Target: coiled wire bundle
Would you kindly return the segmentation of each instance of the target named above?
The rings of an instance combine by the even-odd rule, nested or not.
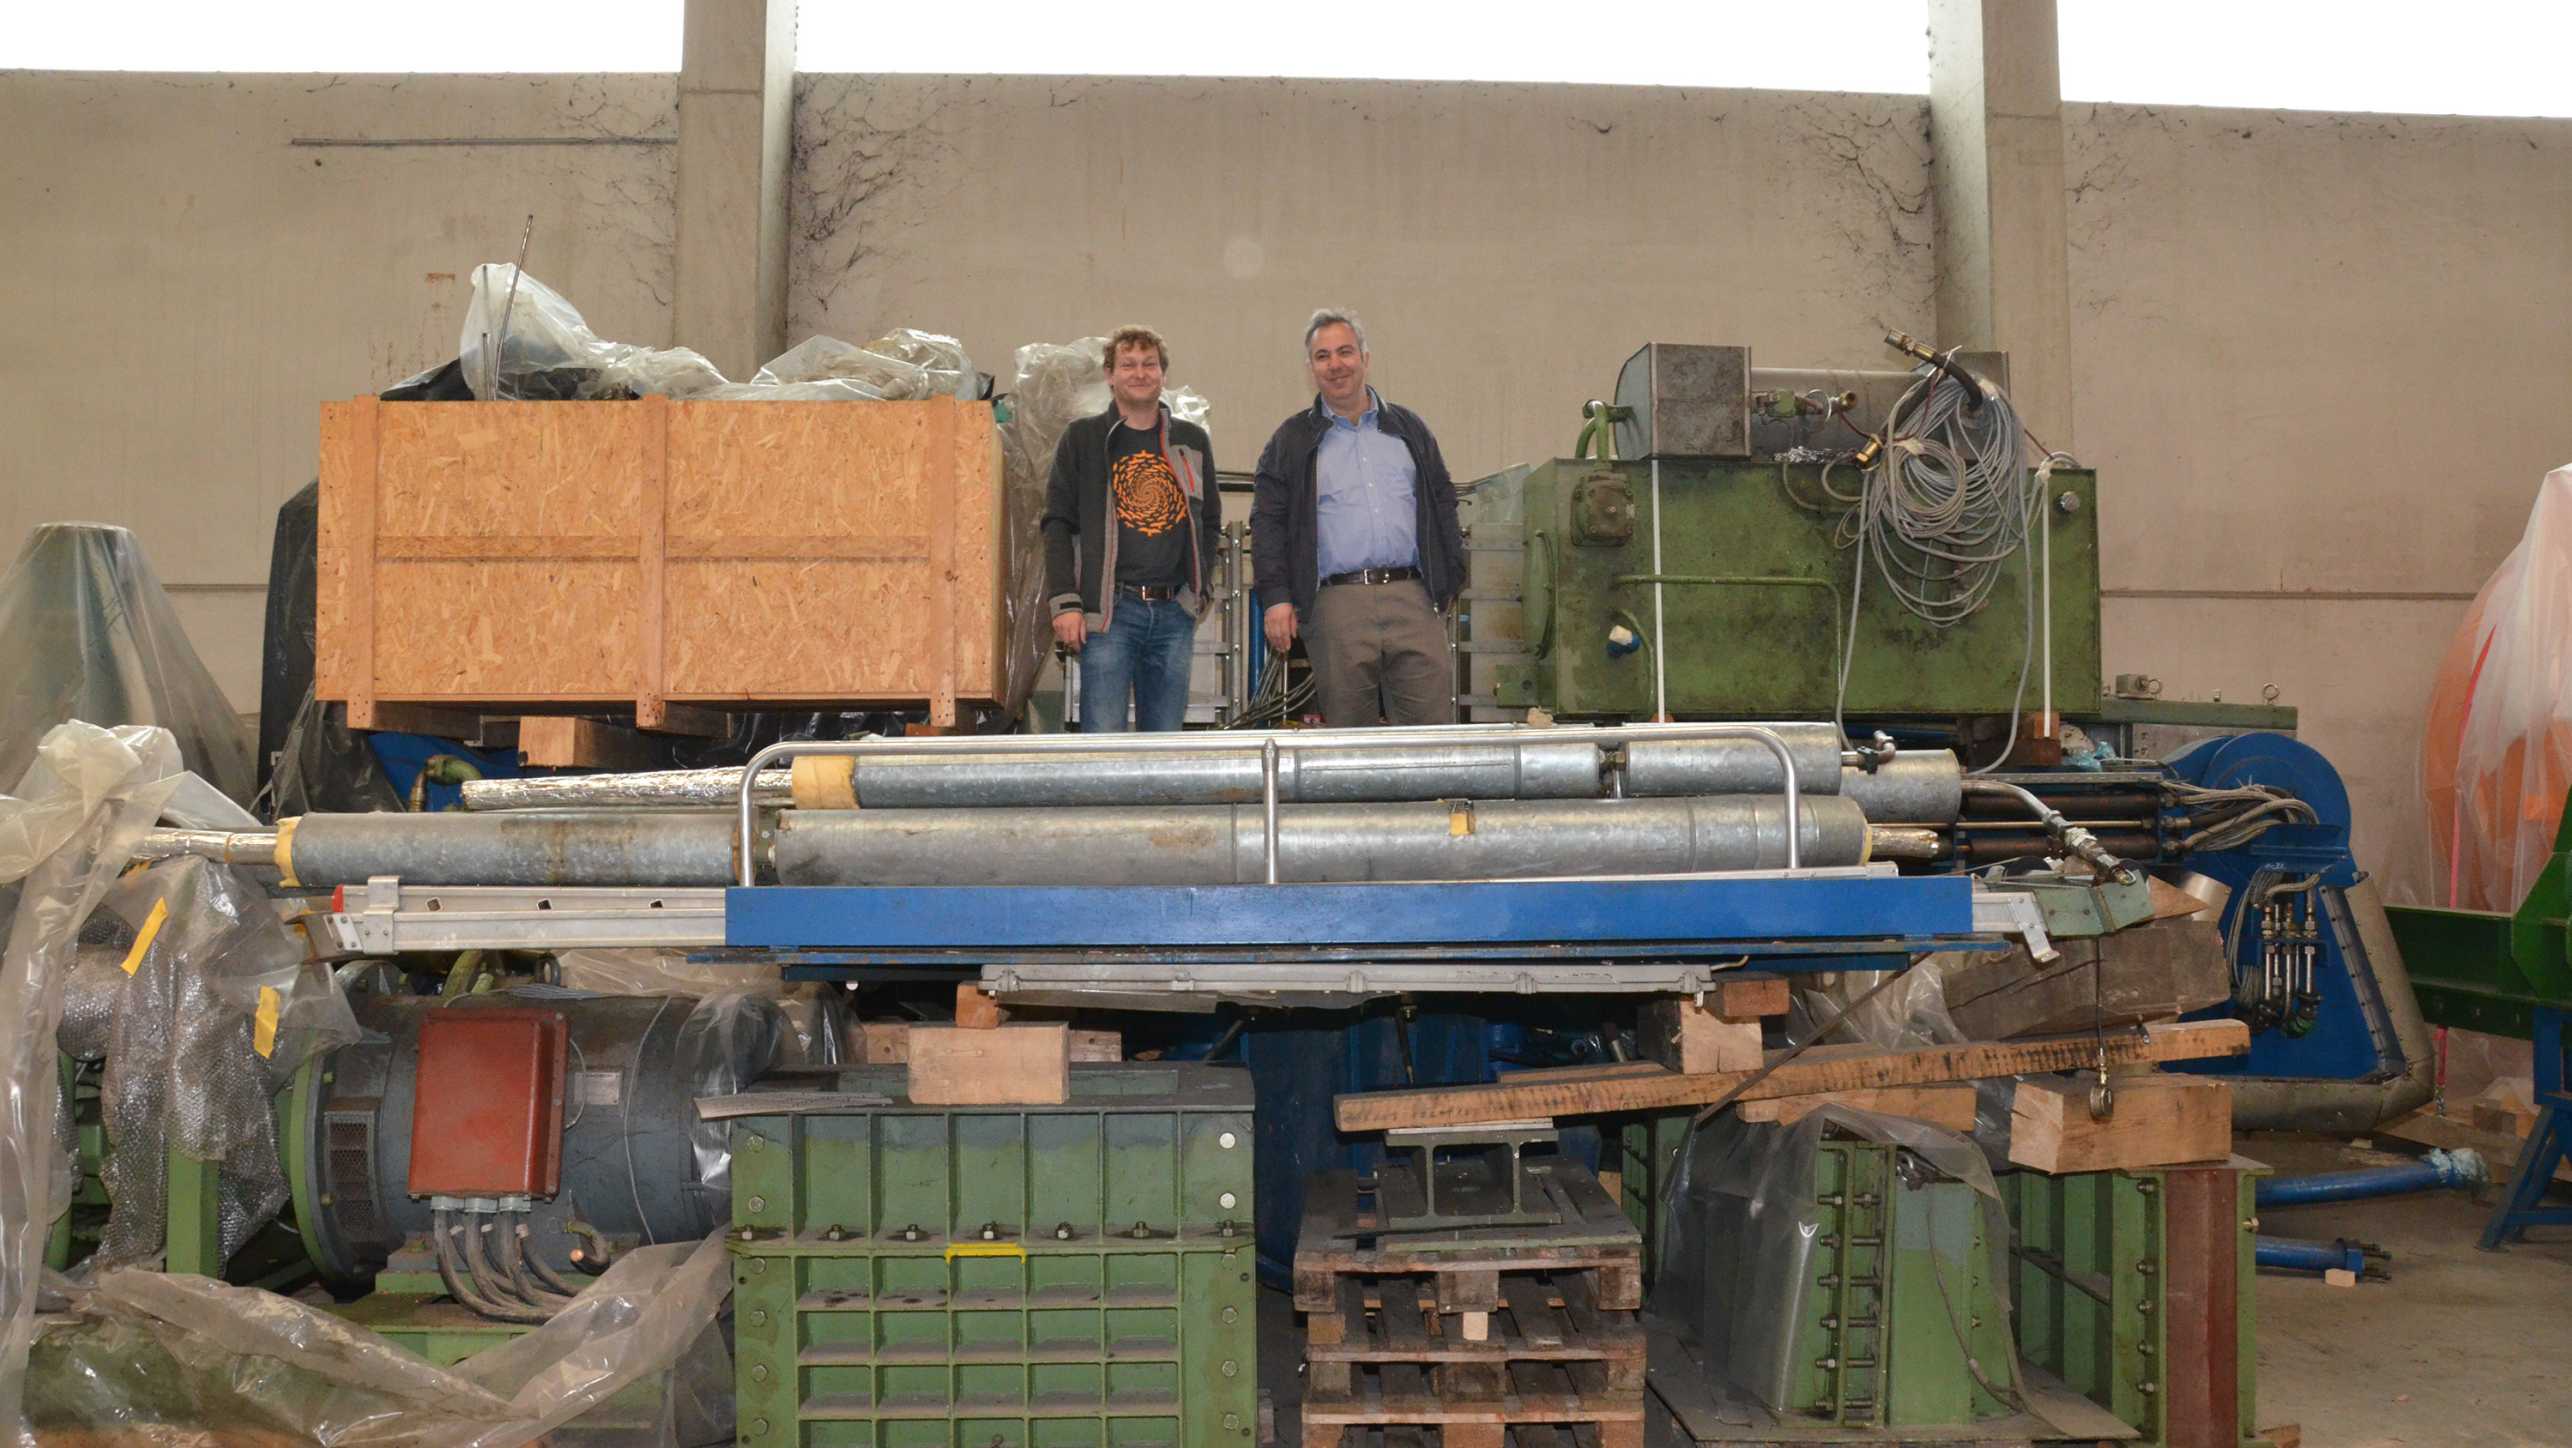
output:
[[[1853,495],[1831,488],[1826,467],[1823,488],[1842,511],[1835,541],[1841,548],[1855,548],[1861,572],[1872,553],[1878,575],[1907,610],[1937,628],[1953,627],[1985,606],[2003,567],[2014,555],[2022,558],[2041,491],[2023,465],[2021,425],[2006,395],[1994,387],[1975,390],[1943,370],[1925,365],[1888,415],[1881,456]]]

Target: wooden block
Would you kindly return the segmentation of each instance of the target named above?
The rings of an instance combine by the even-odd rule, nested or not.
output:
[[[1609,1197],[1611,1201],[1623,1202],[1622,1170],[1603,1168],[1595,1174],[1601,1188]]]
[[[2475,1102],[2471,1110],[2470,1119],[2475,1129],[2522,1138],[2532,1135],[2537,1117],[2535,1108],[2508,1102]]]
[[[2137,1168],[2224,1159],[2231,1150],[2231,1100],[2229,1086],[2222,1081],[2166,1075],[2117,1082],[2111,1116],[2103,1122],[2092,1117],[2089,1110],[2090,1082],[2084,1078],[2034,1077],[2018,1082],[2013,1097],[2010,1160],[2017,1165],[2051,1173]]]
[[[519,722],[519,752],[528,766],[639,770],[657,768],[668,762],[663,750],[636,731],[590,719],[566,716],[523,716]]]
[[[900,1065],[909,1061],[908,1037],[915,1023],[905,1022],[865,1022],[855,1026],[855,1056],[864,1065]],[[1073,1063],[1110,1063],[1124,1060],[1121,1031],[1068,1028],[1069,1060]]]
[[[1593,1080],[1435,1087],[1341,1095],[1335,1099],[1334,1121],[1341,1131],[1375,1131],[1408,1126],[1456,1125],[1649,1110],[1713,1103],[1739,1092],[1744,1100],[1898,1085],[1912,1085],[2084,1068],[2097,1060],[2102,1042],[2090,1033],[2010,1042],[1979,1042],[1886,1050],[1864,1046],[1816,1046],[1751,1083],[1752,1071],[1640,1073]],[[2152,1024],[2138,1033],[2111,1034],[2104,1042],[2110,1064],[2242,1056],[2249,1046],[2248,1028],[2237,1019]]]
[[[1757,1018],[1730,1019],[1688,997],[1666,997],[1646,1002],[1639,1016],[1638,1031],[1643,1052],[1670,1069],[1689,1073],[1753,1069],[1763,1062],[1763,1031]]]
[[[1976,1090],[1970,1083],[1951,1083],[1921,1086],[1894,1087],[1745,1101],[1735,1108],[1743,1121],[1790,1124],[1828,1104],[1881,1114],[1926,1122],[1955,1132],[1970,1133],[1975,1126]]]
[[[1771,974],[1727,974],[1718,979],[1706,1002],[1720,1016],[1735,1020],[1788,1013],[1791,1006],[1791,987],[1787,976]]]
[[[413,733],[431,737],[478,742],[488,726],[482,716],[475,712],[406,704],[378,703],[372,707],[372,723],[366,727],[383,732]]]
[[[2264,1428],[2259,1431],[2258,1438],[2269,1448],[2301,1448],[2302,1441],[2300,1424],[2284,1424]]]
[[[1069,1099],[1068,1028],[1059,1023],[1023,1023],[980,1029],[921,1025],[909,1031],[908,1094],[913,1103],[928,1105],[1059,1104]]]
[[[2357,1273],[2345,1268],[2329,1268],[2322,1275],[2326,1285],[2342,1288],[2354,1288],[2359,1281]]]
[[[970,983],[957,985],[955,1000],[955,1026],[968,1029],[994,1029],[1002,1023],[1003,1013],[997,1001],[978,986]]]
[[[643,724],[638,718],[638,724],[654,732],[684,735],[703,738],[720,739],[730,736],[733,716],[717,710],[693,706],[663,703],[657,722]]]

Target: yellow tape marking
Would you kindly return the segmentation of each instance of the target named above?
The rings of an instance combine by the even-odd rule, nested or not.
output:
[[[168,915],[167,899],[156,900],[132,947],[122,962],[122,971],[130,977],[136,973],[141,962],[153,944]]]
[[[254,1049],[263,1059],[271,1056],[275,1046],[282,1001],[279,991],[275,987],[262,986],[259,991],[258,1004],[254,1020]]]
[[[950,1243],[944,1250],[944,1258],[950,1262],[961,1257],[978,1258],[1012,1258],[1025,1259],[1027,1255],[1023,1246],[1013,1242],[973,1242]]]

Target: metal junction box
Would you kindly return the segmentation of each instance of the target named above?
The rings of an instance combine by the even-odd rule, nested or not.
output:
[[[553,1197],[560,1184],[568,1026],[564,1015],[551,1010],[497,1008],[434,1012],[423,1019],[420,1030],[407,1189],[414,1197]]]
[[[1752,454],[1749,413],[1750,351],[1745,347],[1663,343],[1646,344],[1623,365],[1616,383],[1615,404],[1627,414],[1616,426],[1614,441],[1620,458],[1745,459]]]
[[[732,1207],[739,1441],[754,1448],[1255,1448],[1257,1429],[1251,1082],[1240,1069],[1153,1063],[1074,1065],[1069,1102],[1055,1106],[919,1107],[903,1099],[901,1070],[844,1071],[837,1092],[778,1093],[779,1110],[732,1121]]]

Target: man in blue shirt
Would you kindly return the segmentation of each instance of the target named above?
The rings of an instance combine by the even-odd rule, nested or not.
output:
[[[1263,626],[1270,647],[1281,652],[1303,637],[1324,718],[1333,727],[1447,723],[1455,721],[1455,670],[1444,617],[1465,584],[1466,556],[1452,480],[1430,429],[1413,412],[1383,400],[1367,382],[1371,357],[1362,323],[1342,310],[1316,311],[1305,332],[1305,362],[1318,392],[1313,405],[1282,422],[1263,451],[1256,473],[1252,533],[1256,588],[1265,604]]]

